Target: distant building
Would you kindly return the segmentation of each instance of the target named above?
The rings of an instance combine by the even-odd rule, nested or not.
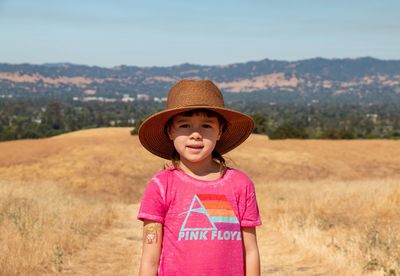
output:
[[[168,101],[167,100],[167,98],[165,97],[160,98],[158,97],[154,97],[153,100],[155,102],[159,102],[160,103]]]
[[[117,102],[117,99],[109,98],[104,98],[104,100],[102,101],[107,102]]]
[[[84,92],[85,95],[95,95],[96,93],[96,89],[86,89]]]
[[[38,124],[41,124],[42,120],[39,118],[32,118],[32,120],[31,121]]]
[[[124,94],[121,100],[123,102],[131,102],[135,101],[135,98],[130,97],[128,94]]]
[[[148,94],[137,94],[136,98],[137,98],[138,101],[149,101],[150,97]]]
[[[96,97],[84,97],[82,101],[85,102],[93,101],[110,102],[115,102],[118,100],[113,98]]]
[[[120,124],[121,122],[121,120],[112,120],[110,121],[109,122],[110,127],[111,126],[115,126],[116,124]]]
[[[371,119],[371,120],[374,124],[376,123],[378,118],[378,114],[366,114],[366,117],[370,119]]]
[[[84,97],[82,100],[83,102],[96,101],[103,101],[103,97]]]

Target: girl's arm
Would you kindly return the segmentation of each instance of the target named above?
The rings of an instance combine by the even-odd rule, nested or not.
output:
[[[256,232],[256,228],[254,227],[242,227],[242,234],[244,247],[245,261],[245,275],[248,276],[259,276],[260,274],[260,259],[258,247],[257,242]]]
[[[139,276],[156,276],[158,268],[161,251],[161,247],[163,234],[163,229],[162,224],[154,221],[144,220],[143,231],[143,245]]]

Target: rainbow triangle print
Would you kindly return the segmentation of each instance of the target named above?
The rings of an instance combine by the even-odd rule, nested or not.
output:
[[[180,231],[195,230],[228,230],[235,231],[240,230],[240,224],[233,210],[231,203],[227,199],[225,195],[217,194],[195,194],[187,212],[181,213],[186,215],[181,227]]]

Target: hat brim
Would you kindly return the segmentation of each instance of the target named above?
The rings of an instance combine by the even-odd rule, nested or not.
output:
[[[146,149],[152,153],[162,158],[170,160],[174,149],[173,143],[165,132],[164,129],[169,119],[178,114],[187,111],[195,109],[207,109],[218,113],[226,119],[227,125],[223,133],[217,143],[215,148],[221,155],[226,153],[238,146],[246,140],[253,131],[254,123],[253,119],[251,117],[239,112],[225,108],[205,106],[190,106],[165,110],[154,114],[146,119],[139,128],[139,140]]]

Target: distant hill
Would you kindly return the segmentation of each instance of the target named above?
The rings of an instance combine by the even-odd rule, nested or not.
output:
[[[189,78],[212,79],[221,87],[228,100],[235,100],[280,102],[297,101],[307,102],[334,101],[341,101],[349,103],[400,102],[400,60],[381,60],[369,57],[353,59],[331,59],[317,58],[291,62],[265,59],[260,61],[254,61],[218,66],[206,66],[190,64],[184,64],[167,67],[141,67],[124,65],[108,68],[93,66],[77,65],[69,63],[53,63],[40,65],[24,64],[10,64],[0,63],[0,98],[50,96],[56,95],[65,99],[83,100],[89,96],[95,99],[100,97],[118,101],[122,99],[124,94],[126,99],[137,99],[138,95],[146,95],[148,99],[165,97],[170,86],[180,78]]]

